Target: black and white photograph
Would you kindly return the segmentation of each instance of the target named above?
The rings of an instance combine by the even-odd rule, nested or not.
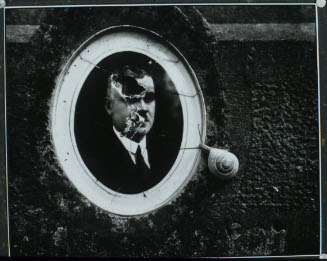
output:
[[[101,61],[87,79],[77,102],[75,114],[75,135],[78,149],[85,164],[95,178],[105,186],[117,192],[128,194],[135,194],[146,191],[158,184],[169,171],[177,157],[181,144],[183,125],[182,112],[178,94],[172,81],[162,68],[152,59],[138,53],[126,52],[119,52]]]
[[[252,257],[317,257],[321,255],[321,154],[320,111],[319,50],[317,46],[317,8],[316,4],[209,4],[120,4],[53,6],[10,7],[13,1],[8,1],[5,11],[5,87],[6,171],[0,173],[8,181],[8,229],[10,256],[49,257]]]

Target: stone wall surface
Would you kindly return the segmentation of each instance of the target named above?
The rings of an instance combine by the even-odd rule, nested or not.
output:
[[[200,8],[186,7],[116,7],[112,8],[63,8],[42,10],[39,19],[35,10],[30,11],[31,17],[36,17],[31,24],[39,24],[40,28],[28,43],[10,43],[7,47],[7,83],[10,231],[12,256],[134,256],[141,257],[274,255],[319,253],[319,193],[318,104],[315,41],[219,41],[207,22],[217,22],[217,17],[224,17],[226,9],[219,7]],[[206,165],[207,156],[205,152],[196,173],[179,197],[169,204],[147,215],[138,217],[126,217],[114,216],[95,206],[78,192],[66,177],[56,160],[49,130],[49,106],[57,76],[72,52],[91,35],[107,27],[119,24],[130,24],[153,30],[174,44],[182,53],[195,71],[204,95],[207,113],[207,145],[231,150],[240,160],[240,169],[236,178],[226,182],[219,181],[211,175]],[[314,22],[314,7],[294,9],[295,19],[288,18],[287,22]],[[8,24],[28,23],[28,11],[24,10],[24,16],[19,15],[20,10],[8,10],[6,19]],[[241,13],[241,5],[234,13]],[[269,17],[278,17],[278,9],[275,14]],[[244,15],[238,22],[244,22]]]

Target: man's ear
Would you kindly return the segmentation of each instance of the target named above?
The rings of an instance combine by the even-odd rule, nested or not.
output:
[[[105,109],[107,112],[110,117],[112,113],[111,103],[109,98],[107,96],[105,99]]]

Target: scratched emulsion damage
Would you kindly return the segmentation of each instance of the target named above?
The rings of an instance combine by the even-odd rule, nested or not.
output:
[[[144,88],[141,80],[137,78],[133,79],[133,78],[124,79],[130,83],[128,84],[122,84],[122,81],[117,73],[111,75],[109,80],[110,84],[111,90],[115,90],[119,95],[120,98],[123,99],[128,107],[130,113],[126,120],[126,128],[121,132],[122,136],[131,138],[132,140],[135,135],[140,127],[145,123],[146,117],[143,113],[143,107],[139,101],[145,98],[146,94],[148,93],[148,89]],[[144,77],[142,79],[148,79]],[[133,87],[126,87],[131,86]],[[110,95],[109,93],[106,94]]]

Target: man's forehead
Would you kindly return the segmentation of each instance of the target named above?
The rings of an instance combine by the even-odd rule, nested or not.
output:
[[[139,78],[130,77],[126,77],[124,81],[123,80],[120,86],[121,86],[121,91],[123,95],[130,96],[135,96],[142,95],[146,92],[154,92],[154,83],[151,77],[147,75],[144,76]]]
[[[151,88],[154,92],[154,84],[153,80],[150,76],[146,75],[144,77],[140,78],[136,78],[135,80],[137,81],[138,85],[142,87],[146,90],[151,90]]]

